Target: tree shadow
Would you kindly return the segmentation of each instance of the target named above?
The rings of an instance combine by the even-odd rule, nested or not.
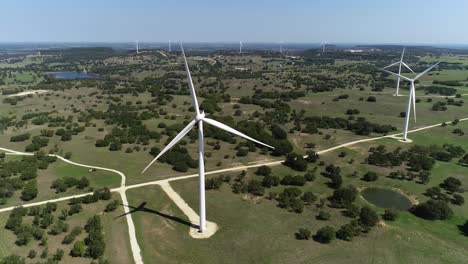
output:
[[[122,206],[125,206],[130,208],[131,210],[128,212],[120,215],[114,218],[115,219],[137,212],[144,212],[154,214],[178,223],[194,228],[198,228],[198,225],[193,224],[190,222],[181,218],[163,213],[146,207],[147,202],[142,202],[139,206],[135,207],[136,206],[126,205],[122,204]]]

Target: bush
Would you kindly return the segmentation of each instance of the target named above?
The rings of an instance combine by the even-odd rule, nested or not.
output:
[[[326,226],[320,229],[319,229],[314,237],[315,240],[321,243],[329,243],[333,240],[334,240],[336,235],[335,232],[334,228],[329,226]]]
[[[349,241],[351,241],[354,236],[358,235],[359,232],[356,227],[351,224],[346,224],[342,226],[341,226],[336,233],[336,237],[339,239]]]
[[[119,201],[117,200],[113,200],[113,201],[107,204],[105,210],[106,212],[110,212],[115,211],[118,207],[119,205]]]
[[[398,217],[398,212],[396,210],[392,209],[386,209],[383,215],[383,219],[389,221],[395,221]]]
[[[369,96],[367,99],[368,102],[376,102],[376,97],[374,96]]]
[[[309,229],[305,228],[300,228],[296,234],[295,233],[296,239],[301,240],[309,240],[311,237],[311,231]]]
[[[324,211],[320,211],[318,215],[317,214],[317,219],[320,220],[329,220],[331,216],[330,213]]]
[[[305,180],[308,181],[314,181],[316,177],[314,173],[312,171],[308,171],[304,176]]]
[[[296,153],[291,153],[287,155],[286,160],[283,164],[295,170],[300,171],[306,171],[308,165],[306,160],[300,155]]]
[[[210,178],[205,180],[205,189],[208,190],[217,190],[222,186],[223,182],[220,178]]]
[[[463,205],[465,201],[464,197],[458,194],[454,194],[453,197],[452,203],[456,205]]]
[[[372,209],[369,207],[366,206],[362,208],[361,209],[359,221],[360,224],[365,227],[370,227],[374,226],[378,223],[379,219],[379,217],[377,213]]]
[[[257,175],[265,176],[270,175],[272,171],[270,167],[263,165],[265,166],[262,166],[258,167],[255,173]]]
[[[419,204],[414,208],[413,212],[416,216],[429,220],[445,220],[451,218],[453,214],[453,212],[446,202],[441,200],[437,200],[431,199],[427,201]]]
[[[82,241],[78,241],[74,243],[72,250],[71,249],[70,255],[74,257],[80,257],[84,256],[85,252],[85,243]]]
[[[378,177],[377,173],[369,171],[370,172],[368,172],[363,176],[363,180],[368,182],[372,181],[376,181],[378,178]]]
[[[332,196],[329,199],[333,207],[341,208],[345,208],[354,202],[357,196],[357,190],[353,186],[349,186],[349,187],[339,189],[334,191]]]

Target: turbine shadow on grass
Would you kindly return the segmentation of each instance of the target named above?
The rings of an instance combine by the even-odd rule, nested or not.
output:
[[[173,221],[193,228],[198,228],[198,225],[193,224],[190,222],[181,218],[163,213],[146,207],[147,202],[142,202],[139,206],[135,207],[136,206],[126,205],[122,204],[122,206],[125,206],[130,208],[131,210],[127,213],[122,214],[114,218],[115,219],[122,217],[128,214],[131,214],[137,212],[144,212],[154,214]]]

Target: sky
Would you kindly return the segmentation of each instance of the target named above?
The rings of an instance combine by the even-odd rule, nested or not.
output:
[[[378,43],[401,44],[468,44],[468,0],[462,0],[277,0],[238,0],[234,1],[216,0],[80,0],[0,0],[0,42],[131,42],[137,40],[141,42],[165,42],[169,40],[189,42],[266,42],[315,43],[325,41],[329,43]]]

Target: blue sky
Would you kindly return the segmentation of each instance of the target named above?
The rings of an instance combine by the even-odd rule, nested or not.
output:
[[[387,43],[468,44],[468,0],[384,0],[271,0],[267,1],[251,0],[224,1],[206,0],[179,1],[173,0],[82,0],[78,1],[64,0],[0,0],[0,42],[19,42],[42,41],[67,42],[95,42],[108,41],[127,42],[137,40],[142,41],[159,41],[176,40],[200,42],[229,41],[280,41],[305,43],[327,41],[331,43]]]

